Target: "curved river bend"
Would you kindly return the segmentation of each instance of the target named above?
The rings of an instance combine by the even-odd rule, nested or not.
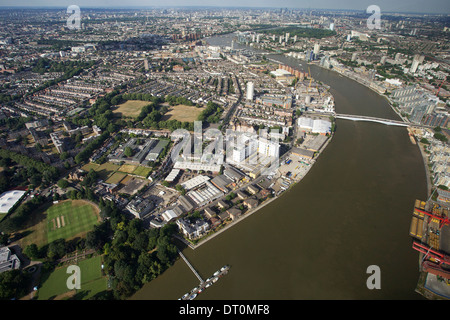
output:
[[[409,232],[410,221],[415,199],[427,199],[427,188],[424,164],[418,147],[411,143],[405,128],[366,122],[356,122],[337,119],[337,133],[305,178],[278,199],[223,233],[194,250],[186,249],[182,251],[205,280],[226,263],[231,266],[230,272],[195,299],[285,299],[422,299],[414,290],[418,279],[418,255],[411,247]],[[334,72],[310,65],[313,78],[331,86],[337,113],[365,115],[400,120],[385,99],[369,89]],[[137,292],[131,299],[177,299],[197,285],[199,281],[180,258],[170,269]],[[368,277],[367,268],[372,265],[379,266],[381,273],[381,289],[369,290],[366,285]],[[278,55],[271,55],[275,59],[295,67],[299,66],[299,60]]]

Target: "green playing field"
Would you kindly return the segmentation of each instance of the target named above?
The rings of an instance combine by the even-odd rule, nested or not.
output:
[[[95,213],[93,206],[87,203],[81,203],[77,201],[67,201],[51,206],[47,211],[47,225],[48,229],[47,238],[48,243],[60,238],[68,239],[74,236],[91,230],[97,222],[97,216]]]
[[[75,292],[67,288],[67,279],[74,273],[67,273],[68,265],[56,269],[49,274],[42,277],[43,281],[39,286],[38,297],[39,300],[58,299],[66,299],[72,297],[76,299],[88,299],[97,293],[107,289],[107,278],[101,275],[101,266],[102,262],[100,255],[95,257],[80,261],[77,265],[80,267],[80,290],[76,290],[78,295],[74,296]]]

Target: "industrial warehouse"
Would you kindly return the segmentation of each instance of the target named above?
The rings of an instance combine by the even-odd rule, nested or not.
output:
[[[450,299],[450,221],[449,217],[450,209],[449,204],[450,196],[450,192],[437,188],[438,197],[436,201],[432,200],[426,201],[416,200],[412,216],[409,235],[413,238],[413,249],[419,252],[420,264],[420,275],[416,290],[420,294],[429,299]]]

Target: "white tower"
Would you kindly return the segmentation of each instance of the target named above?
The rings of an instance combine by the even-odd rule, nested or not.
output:
[[[254,95],[254,83],[252,82],[248,82],[247,85],[247,89],[246,96],[247,100],[253,101]]]
[[[320,44],[316,43],[314,46],[314,54],[318,54],[320,50]]]
[[[411,73],[415,73],[416,72],[418,67],[420,63],[418,59],[414,59],[411,66],[410,71]]]

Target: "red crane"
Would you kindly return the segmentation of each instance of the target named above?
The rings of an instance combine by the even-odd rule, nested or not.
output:
[[[436,96],[437,97],[441,88],[442,84],[445,82],[446,78],[444,78],[439,87],[437,91]]]
[[[440,265],[444,263],[448,265],[450,265],[450,256],[444,254],[434,250],[432,248],[414,241],[412,248],[416,250],[424,254],[425,254],[424,259],[428,256],[431,258],[435,259],[438,263]]]
[[[448,217],[444,216],[445,217],[441,216],[435,215],[429,212],[416,208],[415,209],[416,211],[424,214],[432,218],[438,219],[439,221],[439,227],[442,228],[442,226],[450,224],[450,220]]]

